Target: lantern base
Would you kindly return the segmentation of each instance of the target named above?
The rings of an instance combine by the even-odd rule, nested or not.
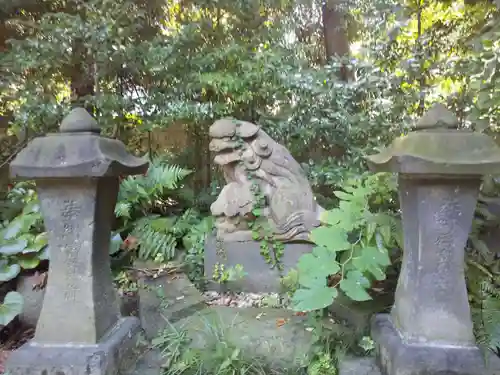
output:
[[[383,375],[489,375],[497,374],[500,367],[498,358],[490,357],[486,364],[485,357],[477,346],[448,346],[432,344],[409,344],[404,342],[393,323],[390,314],[377,314],[372,321],[372,336],[376,345],[377,361]]]
[[[10,354],[6,364],[6,373],[13,375],[115,375],[129,373],[134,367],[141,352],[140,346],[141,332],[140,321],[134,317],[121,318],[100,342],[94,345],[88,344],[81,345],[75,344],[39,344],[35,342],[29,342]]]

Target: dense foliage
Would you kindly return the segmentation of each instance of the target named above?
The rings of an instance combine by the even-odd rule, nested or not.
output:
[[[5,206],[0,207],[0,281],[7,281],[30,269],[37,269],[46,258],[46,238],[32,185],[21,183],[8,190],[4,170],[17,151],[32,137],[54,130],[72,106],[83,105],[95,116],[106,135],[122,140],[131,152],[151,155],[152,163],[147,175],[123,178],[115,212],[116,218],[110,251],[115,260],[124,256],[159,262],[175,260],[180,254],[190,278],[203,285],[203,240],[213,227],[207,210],[221,186],[219,174],[211,165],[208,147],[208,127],[215,119],[227,116],[259,123],[273,138],[287,146],[307,172],[320,203],[327,208],[322,227],[313,232],[314,252],[301,258],[296,271],[283,279],[297,311],[313,311],[329,306],[340,292],[357,301],[375,298],[390,263],[397,268],[401,244],[398,207],[393,176],[367,174],[363,157],[403,135],[432,102],[444,102],[458,115],[460,126],[496,136],[500,102],[497,87],[500,54],[498,10],[493,2],[483,0],[375,0],[153,0],[4,1],[0,13],[0,191]],[[495,253],[483,242],[484,233],[498,227],[498,218],[487,211],[487,200],[481,199],[467,251],[467,280],[478,339],[493,350],[500,345],[498,305],[500,271]],[[23,306],[12,293],[0,313],[5,323]],[[497,180],[488,177],[483,183],[483,197],[498,198]],[[322,365],[311,366],[318,375],[331,364],[330,353],[319,353]]]

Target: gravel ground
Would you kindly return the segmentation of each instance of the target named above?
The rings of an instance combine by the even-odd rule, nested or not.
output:
[[[208,305],[221,305],[241,308],[256,307],[283,307],[283,301],[279,294],[275,293],[266,293],[262,294],[252,293],[220,293],[213,291],[208,291],[203,293],[203,295]]]

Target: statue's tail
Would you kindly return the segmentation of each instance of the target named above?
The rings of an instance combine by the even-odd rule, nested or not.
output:
[[[285,222],[276,227],[275,235],[276,239],[286,242],[293,240],[298,240],[309,241],[309,234],[312,229],[320,225],[319,216],[315,212],[307,211],[297,211],[287,217]]]

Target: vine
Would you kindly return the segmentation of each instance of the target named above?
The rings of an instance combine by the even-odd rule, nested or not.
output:
[[[224,264],[216,263],[213,270],[212,279],[216,282],[223,284],[230,281],[236,281],[244,278],[248,274],[244,270],[243,266],[241,264],[237,264],[233,267],[226,268]]]
[[[260,241],[260,253],[263,257],[266,263],[270,265],[272,269],[277,268],[281,273],[283,266],[281,260],[284,253],[284,246],[283,242],[275,238],[272,228],[264,213],[266,205],[266,199],[258,182],[258,178],[254,172],[245,167],[246,177],[251,184],[250,188],[253,196],[253,207],[251,213],[246,216],[248,225],[252,232],[252,238],[256,241]],[[224,269],[222,264],[217,263],[214,267],[212,277],[220,282],[228,281],[230,271]],[[233,139],[238,147],[240,160],[242,159],[245,142],[236,131]],[[217,238],[216,248],[217,253],[223,260],[227,258],[222,242]],[[238,120],[233,120],[238,128],[241,124]],[[236,273],[240,274],[239,270],[235,268]]]
[[[275,238],[272,227],[264,214],[264,210],[266,206],[266,199],[257,180],[259,180],[254,171],[245,169],[247,178],[251,183],[251,191],[253,195],[254,205],[251,215],[247,215],[249,226],[252,231],[252,238],[257,241],[260,241],[260,253],[263,257],[266,263],[270,265],[272,269],[277,268],[280,272],[284,270],[281,260],[284,253],[284,246],[283,242]],[[243,151],[244,141],[239,137],[238,132],[235,132],[236,141],[239,147],[239,155],[241,160]],[[240,121],[234,120],[237,127],[241,125]]]

